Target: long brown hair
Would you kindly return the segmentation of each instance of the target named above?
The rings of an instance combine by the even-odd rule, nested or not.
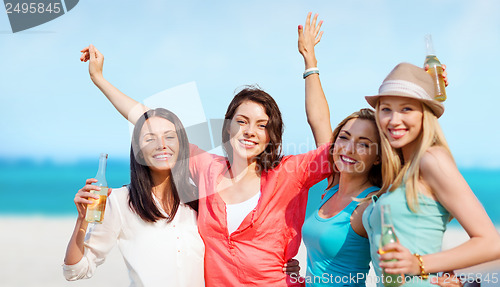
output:
[[[329,154],[329,159],[335,169],[333,157],[333,151],[335,142],[337,139],[340,132],[346,123],[352,119],[360,119],[369,121],[373,123],[376,129],[377,126],[375,116],[375,112],[371,109],[365,108],[353,113],[340,122],[334,130],[332,134],[331,143]],[[368,175],[368,179],[371,184],[378,187],[382,186],[382,177],[381,164],[376,164],[371,167]],[[379,141],[377,143],[377,155],[381,156],[380,137],[378,130],[375,130]]]
[[[159,209],[155,202],[152,190],[154,185],[150,169],[145,162],[144,157],[139,145],[139,141],[140,133],[145,123],[149,118],[156,117],[164,118],[174,124],[179,142],[179,152],[176,163],[171,170],[170,185],[174,201],[172,207],[168,213],[167,222],[171,222],[175,216],[181,202],[190,206],[194,210],[198,211],[198,191],[196,187],[189,182],[190,173],[189,170],[189,158],[190,154],[188,138],[184,128],[178,117],[170,111],[162,108],[157,108],[146,112],[139,118],[134,128],[130,153],[130,166],[131,172],[130,176],[131,182],[129,186],[129,205],[144,221],[153,222],[166,218]],[[166,201],[168,197],[165,195],[164,200]]]
[[[260,104],[264,109],[269,119],[266,125],[266,129],[269,135],[270,141],[263,152],[256,157],[258,171],[267,171],[277,166],[282,158],[282,138],[284,127],[281,113],[274,99],[267,93],[257,86],[245,86],[242,90],[237,93],[229,105],[226,113],[224,123],[222,129],[222,133],[223,149],[231,164],[233,160],[233,149],[229,142],[230,138],[229,129],[230,123],[234,116],[238,107],[243,103],[248,101]]]

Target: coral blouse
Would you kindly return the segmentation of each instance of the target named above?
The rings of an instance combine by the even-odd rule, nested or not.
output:
[[[201,150],[196,145],[191,145],[190,169],[195,183],[199,188],[200,196],[198,218],[199,232],[205,244],[205,286],[301,286],[296,279],[286,276],[282,270],[283,264],[296,255],[301,241],[301,228],[304,221],[307,201],[307,193],[310,187],[327,177],[331,172],[331,165],[328,159],[328,143],[305,154],[285,156],[277,167],[261,174],[261,196],[257,205],[245,218],[235,232],[228,234],[225,203],[215,191],[218,183],[227,169],[227,159]]]

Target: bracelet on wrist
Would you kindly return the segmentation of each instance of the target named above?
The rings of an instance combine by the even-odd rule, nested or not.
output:
[[[319,69],[317,67],[313,67],[313,68],[306,69],[303,74],[303,79],[304,79],[309,76],[313,74],[318,74],[319,76]]]
[[[420,272],[419,276],[423,279],[428,279],[429,275],[429,273],[426,273],[425,270],[424,264],[422,256],[417,253],[412,254],[416,257],[419,263]]]

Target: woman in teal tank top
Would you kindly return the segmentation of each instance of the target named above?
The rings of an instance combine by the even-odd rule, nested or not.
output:
[[[361,217],[368,203],[360,204],[359,201],[376,192],[381,184],[380,153],[380,140],[376,127],[374,112],[369,109],[363,109],[350,115],[340,123],[332,134],[328,106],[319,81],[318,73],[306,76],[306,108],[308,120],[318,146],[328,142],[332,142],[331,150],[332,156],[331,160],[335,163],[336,172],[329,177],[329,187],[319,207],[305,222],[303,226],[303,239],[307,249],[307,271],[304,280],[307,286],[365,286],[365,280],[369,270],[370,254],[368,237],[363,227]],[[299,26],[299,51],[304,57],[307,69],[315,67],[314,45],[318,42],[320,37],[319,30],[321,23],[316,26],[317,14],[314,18],[311,26],[311,14],[309,14],[304,29]]]
[[[423,69],[407,63],[401,63],[394,68],[381,85],[378,95],[365,97],[369,104],[376,109],[377,124],[382,141],[382,166],[383,184],[380,198],[374,197],[370,206],[365,210],[363,222],[370,239],[373,264],[378,276],[383,271],[390,274],[405,274],[406,286],[434,286],[429,276],[441,271],[460,269],[500,258],[500,237],[484,209],[458,170],[437,120],[444,112],[443,104],[434,100],[434,86],[432,78]],[[449,250],[441,251],[442,238],[450,216],[456,218],[470,236],[470,240],[459,246]],[[392,243],[385,246],[378,252],[381,232],[380,205],[391,205],[393,226],[400,243]]]
[[[318,209],[305,220],[302,230],[304,242],[307,248],[307,271],[305,279],[306,286],[365,286],[365,280],[369,271],[370,255],[370,248],[368,238],[361,221],[361,216],[368,203],[360,204],[361,200],[379,190],[381,177],[378,152],[379,137],[375,129],[376,124],[373,110],[363,109],[348,117],[338,125],[333,134],[332,141],[332,158],[338,171],[329,178],[330,185],[339,182],[327,191]]]

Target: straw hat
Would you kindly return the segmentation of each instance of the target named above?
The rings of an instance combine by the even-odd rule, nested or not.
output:
[[[438,118],[444,113],[444,108],[443,104],[435,100],[434,101],[435,87],[431,76],[421,68],[408,63],[400,63],[393,69],[385,79],[379,89],[379,94],[374,96],[366,96],[365,98],[370,105],[375,108],[380,96],[393,96],[413,98],[421,101],[429,107]]]

